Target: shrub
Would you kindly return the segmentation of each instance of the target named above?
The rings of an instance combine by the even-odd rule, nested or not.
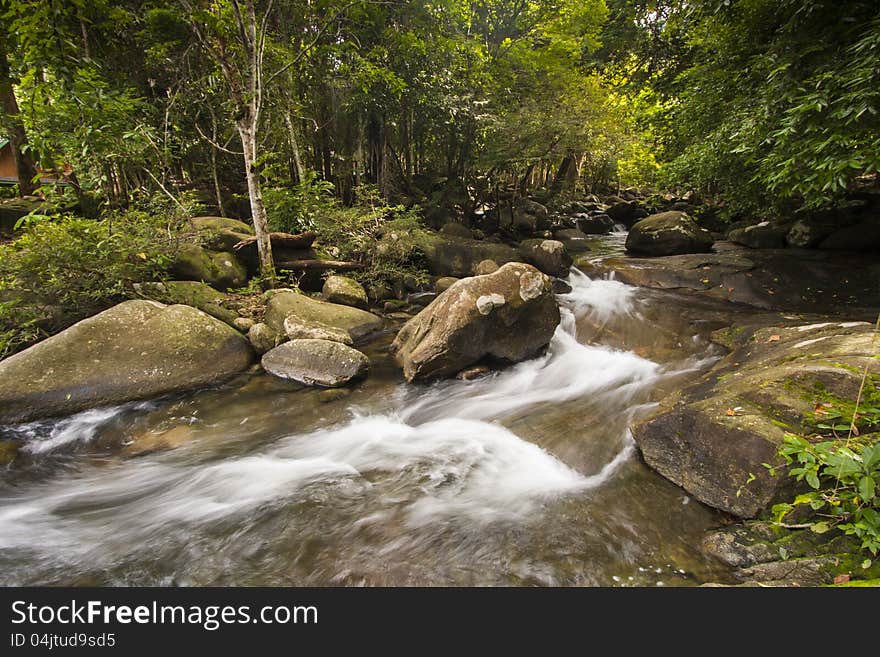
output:
[[[315,228],[319,234],[325,255],[333,258],[362,262],[366,268],[351,274],[365,285],[384,284],[390,285],[406,277],[418,284],[427,283],[428,275],[422,263],[418,244],[425,231],[418,206],[408,209],[401,205],[389,206],[381,197],[375,186],[363,185],[356,190],[356,204],[348,208],[335,204],[316,215]]]
[[[162,278],[181,241],[186,239],[186,223],[181,214],[157,215],[137,210],[106,212],[99,221],[68,215],[32,215],[26,218],[24,233],[14,241],[0,246],[0,357],[4,357],[51,333],[133,295],[132,283]]]

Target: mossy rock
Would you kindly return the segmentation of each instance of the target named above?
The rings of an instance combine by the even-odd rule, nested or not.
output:
[[[711,250],[714,242],[711,233],[698,225],[696,221],[683,212],[670,211],[649,216],[635,223],[630,230],[626,240],[626,251],[637,254],[651,256],[665,256],[707,252]]]
[[[254,228],[241,221],[224,217],[208,216],[192,218],[192,223],[196,228],[203,245],[209,249],[219,251],[232,251],[234,246],[239,242],[254,235]]]
[[[382,329],[383,321],[378,317],[364,310],[348,306],[313,299],[300,293],[289,290],[277,290],[267,293],[268,300],[265,323],[279,334],[285,334],[285,320],[292,315],[305,324],[315,323],[343,329],[348,332],[352,340],[356,342]]]
[[[45,205],[45,201],[39,197],[33,196],[26,196],[26,197],[10,199],[0,202],[0,234],[12,234],[16,223],[23,217],[33,212],[38,210]]]
[[[448,235],[428,234],[419,239],[418,245],[425,257],[430,273],[437,276],[466,277],[473,275],[476,267],[481,261],[491,260],[500,265],[510,262],[522,261],[520,254],[513,248],[503,244],[470,239]]]
[[[199,281],[167,281],[163,282],[151,282],[135,284],[135,289],[142,297],[164,303],[190,305],[220,320],[232,325],[239,316],[237,312],[224,306],[227,299],[225,295],[206,284]]]
[[[322,289],[322,293],[325,299],[329,302],[364,309],[368,307],[368,300],[366,291],[360,283],[348,277],[334,275],[328,277],[325,281]]]
[[[774,477],[763,464],[779,464],[777,453],[787,432],[812,433],[821,419],[813,414],[818,403],[830,402],[845,410],[846,400],[855,400],[865,365],[873,375],[880,374],[880,361],[873,358],[872,325],[862,322],[825,322],[816,324],[735,331],[736,337],[730,339],[735,350],[694,383],[663,400],[653,415],[635,424],[631,430],[647,464],[706,504],[743,518],[754,518],[773,503],[788,499],[795,493],[796,483],[781,469]],[[864,399],[874,399],[870,389]]]
[[[179,249],[174,262],[170,268],[170,272],[177,278],[185,280],[201,281],[219,290],[242,287],[247,283],[247,271],[231,252],[214,252],[193,244],[185,244]]]
[[[223,380],[247,368],[255,356],[246,339],[235,329],[197,309],[186,305],[167,305],[147,300],[131,300],[75,324],[62,332],[0,362],[0,424],[20,423],[40,418],[68,414],[98,406],[116,404],[204,386]]]

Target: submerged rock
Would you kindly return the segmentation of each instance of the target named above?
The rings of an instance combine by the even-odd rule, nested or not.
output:
[[[18,423],[44,417],[69,414],[96,406],[115,404],[203,386],[222,380],[247,368],[253,360],[253,353],[246,339],[232,327],[190,306],[180,305],[167,306],[154,301],[134,300],[125,302],[76,324],[62,332],[0,362],[0,424]]]
[[[633,225],[626,239],[626,250],[632,253],[651,256],[663,256],[707,252],[711,250],[714,241],[710,232],[698,225],[693,219],[683,212],[670,211],[652,215],[639,221]]]
[[[342,386],[355,379],[364,376],[369,368],[369,359],[362,353],[339,342],[315,339],[297,339],[284,343],[265,354],[262,358],[262,365],[266,371],[277,377],[294,380],[303,384],[330,387]]]
[[[393,343],[392,350],[408,381],[450,376],[486,356],[516,362],[533,356],[548,344],[560,319],[560,313],[552,291],[551,279],[530,265],[521,263],[508,263],[492,274],[462,279],[453,285],[401,329]]]
[[[285,320],[293,316],[301,323],[307,325],[316,323],[347,331],[353,341],[357,341],[381,329],[383,325],[382,319],[366,311],[348,306],[317,300],[291,290],[274,290],[267,294],[269,298],[265,320],[268,325],[279,333],[285,333]]]

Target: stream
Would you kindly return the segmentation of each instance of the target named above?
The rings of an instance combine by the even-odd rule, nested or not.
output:
[[[700,552],[702,534],[725,520],[646,467],[640,460],[626,426],[665,394],[700,374],[724,353],[708,339],[712,330],[731,323],[731,307],[628,286],[614,280],[591,280],[574,268],[569,277],[572,292],[558,296],[563,318],[545,355],[474,381],[446,381],[427,386],[406,384],[387,353],[393,330],[364,348],[373,361],[371,375],[349,392],[309,389],[253,371],[215,388],[0,429],[0,438],[24,440],[17,462],[0,471],[0,583],[7,585],[384,585],[686,586],[731,581],[728,569]]]

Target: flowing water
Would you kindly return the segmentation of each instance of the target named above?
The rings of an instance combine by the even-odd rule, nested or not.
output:
[[[559,296],[563,317],[546,354],[475,381],[447,381],[428,386],[405,384],[387,354],[390,334],[367,348],[374,364],[370,377],[349,392],[310,390],[254,371],[218,388],[119,407],[91,410],[68,418],[0,429],[0,437],[24,441],[17,460],[0,474],[0,583],[11,585],[689,585],[729,579],[729,572],[699,551],[700,537],[723,519],[650,470],[640,460],[626,426],[665,393],[705,370],[720,354],[707,339],[711,329],[727,324],[726,310],[632,288],[613,280],[592,280],[573,269],[570,293]]]

